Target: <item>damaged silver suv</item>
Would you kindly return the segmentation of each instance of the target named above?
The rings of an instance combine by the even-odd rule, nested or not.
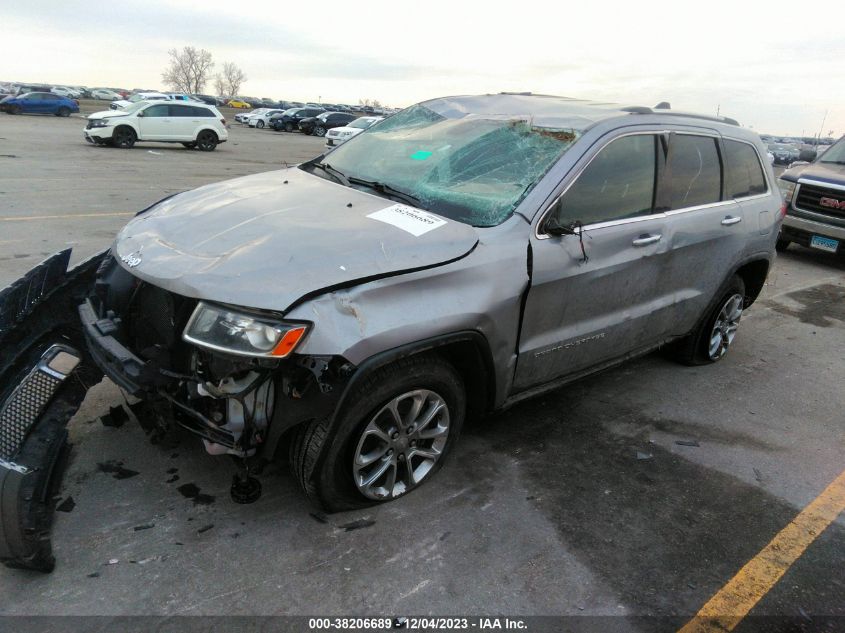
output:
[[[733,343],[742,314],[760,293],[771,264],[784,207],[759,137],[729,119],[528,94],[502,94],[435,99],[416,105],[382,121],[336,149],[298,166],[202,187],[166,199],[139,213],[118,235],[110,250],[65,274],[67,252],[47,262],[0,296],[2,425],[14,426],[0,464],[18,487],[50,485],[43,466],[54,458],[30,438],[57,437],[88,386],[102,373],[146,404],[140,416],[154,434],[176,423],[200,437],[209,453],[233,455],[242,468],[232,487],[236,501],[251,501],[261,491],[252,466],[287,445],[294,476],[312,501],[333,512],[397,498],[432,478],[453,448],[467,417],[479,416],[665,345],[684,363],[712,363],[723,358]],[[33,545],[8,526],[0,537],[0,557],[32,566],[49,554]],[[52,380],[40,391],[31,385],[46,376]],[[0,505],[5,520],[11,506]]]

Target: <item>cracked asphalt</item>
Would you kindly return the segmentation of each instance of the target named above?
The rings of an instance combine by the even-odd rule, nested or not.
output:
[[[0,615],[474,614],[663,616],[630,623],[635,630],[668,630],[683,623],[845,469],[845,258],[793,246],[778,259],[760,299],[745,314],[730,356],[712,367],[680,367],[656,353],[521,404],[468,427],[450,460],[434,480],[404,499],[371,510],[324,516],[306,503],[282,461],[269,465],[261,476],[264,494],[255,505],[234,505],[228,494],[234,464],[206,454],[197,440],[177,431],[154,446],[133,419],[118,427],[104,427],[99,418],[124,400],[113,384],[96,386],[69,426],[73,448],[53,529],[57,570],[49,576],[0,568]],[[129,151],[90,147],[82,140],[82,120],[0,115],[0,287],[10,282],[53,251],[72,245],[76,261],[103,248],[130,215],[169,193],[311,157],[321,150],[320,139],[233,127],[229,143],[209,154],[156,144],[142,144]],[[845,616],[845,521],[840,514],[754,608],[751,615]]]

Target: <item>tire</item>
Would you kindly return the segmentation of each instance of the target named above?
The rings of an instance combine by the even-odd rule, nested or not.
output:
[[[182,142],[181,144],[186,148],[188,149],[192,149],[196,148],[197,144],[196,142]]]
[[[322,126],[316,126],[312,131],[315,136],[320,137],[324,137],[326,133],[326,128]]]
[[[218,143],[218,137],[212,130],[203,130],[197,135],[196,146],[200,151],[213,151],[216,147]]]
[[[112,146],[123,149],[131,149],[134,145],[137,139],[136,134],[133,129],[127,126],[120,126],[114,131],[112,139]]]
[[[22,110],[20,106],[18,105],[13,105],[6,111],[10,114],[15,115],[20,114]]]
[[[265,126],[265,124],[263,120],[258,120],[255,125],[255,127],[259,129],[263,129]]]
[[[286,132],[293,132],[294,130],[294,126],[292,122],[287,122],[284,124],[284,128]]]
[[[704,318],[693,332],[671,346],[672,354],[677,361],[687,365],[699,365],[710,364],[723,359],[727,354],[734,339],[745,304],[745,287],[742,279],[735,274],[717,293],[718,299],[709,307]],[[721,340],[717,342],[717,333]]]
[[[329,434],[330,419],[321,419],[303,424],[297,428],[290,447],[290,465],[294,476],[312,503],[330,512],[350,510],[392,500],[413,490],[432,478],[442,465],[458,439],[466,412],[466,399],[463,381],[453,366],[438,356],[419,354],[373,371],[350,395],[336,421],[334,434]],[[416,420],[425,419],[425,413],[439,412],[417,429],[412,423],[411,408],[416,401],[423,407]],[[387,406],[395,401],[408,426],[400,431]],[[379,455],[365,466],[357,465],[356,458],[365,455]],[[366,487],[363,480],[383,468],[387,468]],[[419,478],[415,480],[408,477],[411,471]],[[318,458],[325,449],[325,458],[318,462]]]
[[[68,117],[71,113],[69,108],[63,106],[59,108],[56,114],[60,117]]]
[[[778,237],[775,247],[777,252],[782,252],[786,251],[791,243],[791,241],[782,237]]]

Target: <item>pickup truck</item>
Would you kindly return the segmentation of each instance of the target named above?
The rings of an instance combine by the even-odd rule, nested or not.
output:
[[[834,253],[845,253],[845,136],[810,163],[794,167],[782,174],[778,180],[787,208],[776,247],[782,252],[793,242],[808,247]]]

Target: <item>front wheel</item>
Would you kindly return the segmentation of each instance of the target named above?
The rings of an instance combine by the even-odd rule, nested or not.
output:
[[[316,126],[313,130],[313,134],[319,137],[324,137],[326,133],[326,128],[322,126]]]
[[[395,499],[408,493],[433,477],[458,439],[465,416],[466,402],[463,380],[453,366],[438,356],[422,355],[403,359],[392,365],[376,370],[362,382],[340,412],[333,431],[328,418],[301,425],[292,441],[290,463],[294,475],[311,501],[329,511],[344,511]]]
[[[57,112],[57,116],[62,117],[67,117],[69,116],[71,112],[69,108],[65,107],[60,107]]]
[[[123,149],[129,149],[133,147],[137,139],[137,137],[133,129],[125,126],[117,128],[114,132],[112,142],[113,146]]]
[[[717,362],[726,356],[735,338],[745,306],[745,288],[743,280],[739,276],[735,276],[721,289],[717,301],[713,304],[705,317],[691,334],[673,344],[674,355],[678,361],[688,365],[699,365]]]
[[[257,129],[263,129],[265,126],[265,124],[263,120],[258,120],[255,125]]]
[[[7,111],[9,114],[16,115],[21,113],[21,107],[18,105],[12,105]]]
[[[292,123],[291,122],[287,122],[284,124],[284,128],[286,132],[292,132],[294,131],[294,127]]]
[[[213,151],[216,147],[218,143],[218,139],[215,133],[209,130],[204,130],[198,135],[196,143],[197,148],[202,151]]]

